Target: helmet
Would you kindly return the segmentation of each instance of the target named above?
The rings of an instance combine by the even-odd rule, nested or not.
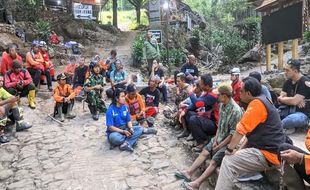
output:
[[[32,43],[32,47],[38,47],[40,43],[38,40],[34,40]]]
[[[40,41],[39,44],[40,47],[46,46],[47,45],[45,41]]]
[[[240,69],[238,68],[234,68],[229,72],[234,75],[239,75],[240,73]]]
[[[92,71],[98,64],[99,66],[98,61],[94,60],[93,60],[90,62],[89,69]]]

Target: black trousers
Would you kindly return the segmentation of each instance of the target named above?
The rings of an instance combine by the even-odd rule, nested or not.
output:
[[[213,136],[216,134],[217,128],[214,122],[214,121],[204,117],[198,116],[196,112],[192,113],[189,113],[190,115],[186,117],[188,129],[192,134],[193,138],[197,141],[198,144],[201,144],[208,140],[210,140],[212,136]]]
[[[294,164],[294,168],[300,177],[302,179],[308,182],[309,184],[310,182],[310,175],[307,175],[305,169],[305,162],[301,163],[303,164]],[[287,143],[286,143],[282,145],[281,145],[279,149],[279,155],[278,153],[279,159],[280,161],[280,152],[286,150],[291,149],[296,151],[300,153],[302,153],[306,155],[308,155],[310,154],[306,152],[299,148]]]
[[[65,102],[61,103],[56,103],[54,115],[55,118],[56,114],[58,114],[58,108],[61,107],[62,108],[62,112],[63,114],[67,114],[69,105],[73,104],[74,106],[74,100],[70,100],[72,101],[69,103],[63,103]]]
[[[50,71],[48,70],[42,72],[41,70],[36,69],[32,68],[28,68],[28,70],[33,80],[34,85],[35,85],[37,88],[40,82],[41,78],[41,76],[42,74],[46,76],[47,84],[48,86],[52,86]]]
[[[35,90],[35,87],[33,83],[30,83],[30,84],[26,86],[23,89],[19,90],[15,89],[17,88],[10,88],[6,90],[11,94],[15,96],[26,97],[28,95],[29,91],[34,90]]]

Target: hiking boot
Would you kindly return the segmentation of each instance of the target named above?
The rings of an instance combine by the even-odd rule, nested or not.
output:
[[[3,135],[1,135],[0,138],[0,144],[9,142],[10,140],[7,136]]]
[[[143,134],[157,134],[157,130],[153,127],[149,127],[151,128],[144,128],[143,130]]]
[[[125,151],[133,152],[134,150],[129,144],[129,143],[125,141],[124,143],[120,145],[120,150]]]
[[[26,122],[22,121],[17,121],[16,124],[16,130],[17,132],[22,131],[28,129],[32,127],[32,125]]]
[[[180,138],[187,137],[191,134],[187,131],[189,130],[184,129],[186,130],[183,130],[183,132],[181,134],[177,135],[178,140]]]
[[[59,119],[59,121],[64,122],[65,120],[64,115],[62,111],[63,111],[63,109],[62,105],[58,105],[57,110],[58,114],[57,112],[57,119]]]

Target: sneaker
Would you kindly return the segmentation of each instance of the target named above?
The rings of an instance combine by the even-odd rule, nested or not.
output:
[[[248,173],[244,174],[238,177],[237,180],[240,182],[252,181],[256,181],[261,179],[264,177],[259,173]]]
[[[194,139],[191,133],[186,139],[186,141],[193,141]]]
[[[7,136],[3,135],[1,135],[0,138],[0,145],[2,143],[6,143],[10,141],[10,140]]]
[[[132,147],[130,146],[128,142],[125,141],[124,143],[120,145],[120,150],[125,151],[133,152],[134,151]]]
[[[143,129],[143,134],[157,134],[157,130],[153,127],[149,127],[151,128],[147,128]]]

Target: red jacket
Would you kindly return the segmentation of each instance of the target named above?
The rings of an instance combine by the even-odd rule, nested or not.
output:
[[[18,74],[15,73],[11,70],[6,73],[5,78],[5,87],[8,88],[16,88],[16,85],[21,81],[23,81],[23,86],[26,86],[33,82],[30,74],[29,73],[26,69],[22,69]]]
[[[50,36],[50,40],[51,44],[59,44],[60,43],[59,36],[58,38],[57,34],[53,34]]]
[[[12,67],[12,65],[14,60],[18,60],[21,64],[22,66],[23,64],[23,62],[22,57],[17,54],[17,57],[15,59],[11,59],[13,58],[6,52],[3,52],[2,57],[1,72],[2,75],[5,76],[6,72],[10,70]]]
[[[241,82],[238,78],[238,80],[232,82],[231,87],[232,85],[233,93],[233,98],[238,105],[240,102],[240,92],[242,85],[242,80]]]

